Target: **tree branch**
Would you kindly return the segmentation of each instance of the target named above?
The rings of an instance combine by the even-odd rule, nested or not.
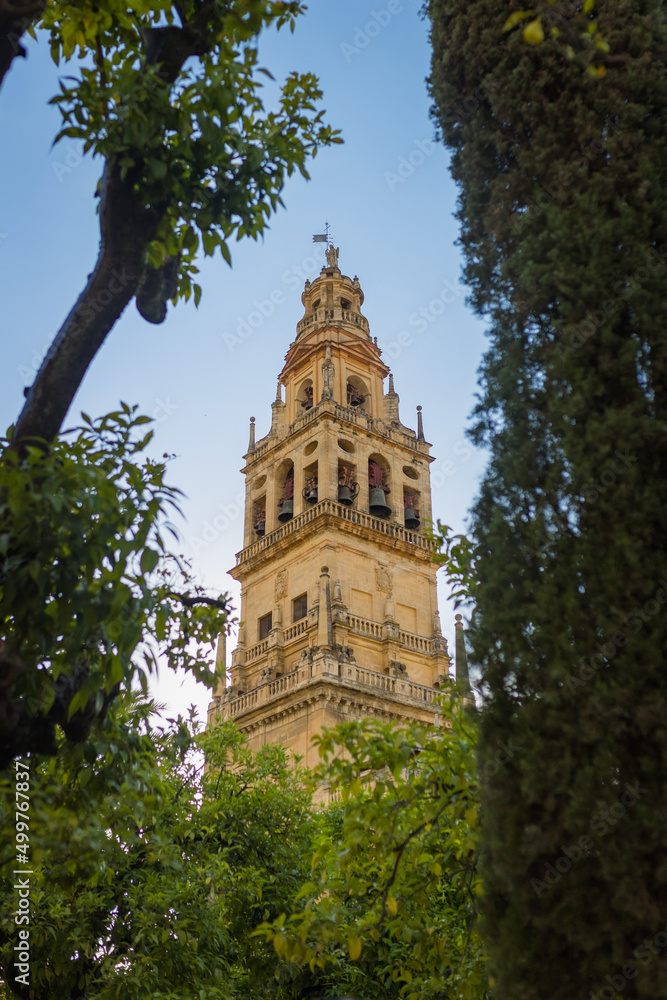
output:
[[[38,15],[46,5],[46,0],[27,0],[23,3],[13,3],[8,0],[0,0],[0,87],[15,57],[26,57],[26,52],[21,43],[21,39],[25,32],[35,21]]]

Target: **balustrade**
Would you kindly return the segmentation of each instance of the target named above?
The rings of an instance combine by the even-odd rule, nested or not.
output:
[[[431,704],[439,692],[435,689],[386,674],[359,667],[353,664],[341,664],[340,681],[351,680],[360,685],[380,690],[386,693],[426,704]],[[221,707],[224,717],[236,716],[267,702],[301,685],[307,685],[317,681],[318,677],[306,676],[297,668],[292,672],[262,684],[255,689],[228,701],[223,701]],[[328,677],[328,683],[332,683],[332,678]]]
[[[418,532],[409,530],[398,524],[340,504],[330,499],[324,499],[236,554],[236,566],[241,565],[249,559],[291,534],[314,519],[327,515],[338,517],[342,520],[372,529],[390,537],[412,544],[426,551],[432,551],[433,544]]]
[[[306,618],[284,629],[284,640],[286,644],[306,633],[308,628],[308,619]]]

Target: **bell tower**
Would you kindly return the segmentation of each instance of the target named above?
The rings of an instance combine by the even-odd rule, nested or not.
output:
[[[249,448],[245,458],[246,493],[244,541],[230,574],[242,584],[241,626],[231,665],[231,684],[218,689],[209,710],[209,723],[233,716],[254,749],[270,741],[288,745],[311,765],[317,758],[310,739],[323,728],[351,718],[414,719],[434,723],[433,699],[449,679],[451,660],[440,628],[431,545],[423,533],[423,524],[431,518],[430,446],[424,439],[420,406],[416,432],[401,423],[393,380],[361,310],[364,298],[358,279],[340,273],[337,249],[329,245],[322,273],[301,294],[304,310],[280,374],[269,433],[255,441],[255,418],[251,416]]]

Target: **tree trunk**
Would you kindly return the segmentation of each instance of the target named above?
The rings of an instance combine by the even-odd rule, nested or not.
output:
[[[21,44],[21,38],[45,6],[45,0],[28,0],[24,3],[13,3],[9,0],[0,0],[0,87],[14,59],[18,56],[25,57],[25,50]]]
[[[108,161],[103,174],[100,211],[101,245],[96,265],[83,291],[60,329],[43,361],[15,426],[12,438],[13,447],[26,438],[37,438],[51,441],[59,432],[71,403],[92,360],[128,303],[135,295],[142,276],[147,245],[154,238],[161,213],[159,208],[146,209],[139,205],[135,195],[132,171],[121,180],[120,169],[115,161]]]

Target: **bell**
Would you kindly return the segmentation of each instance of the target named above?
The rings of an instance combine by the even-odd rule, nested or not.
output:
[[[283,523],[293,518],[293,499],[285,499],[282,504],[282,508],[281,512],[278,516],[278,520]]]
[[[263,537],[265,533],[265,520],[259,520],[255,526],[255,531],[259,537]]]
[[[374,488],[370,490],[369,505],[369,513],[379,517],[388,517],[391,513],[391,508],[386,504],[385,493],[383,489],[379,488]]]
[[[405,510],[405,527],[409,529],[417,529],[420,525],[420,521],[418,512],[412,508],[406,507]]]
[[[317,503],[318,499],[318,492],[317,487],[313,487],[304,489],[304,498],[307,502],[312,504]]]
[[[338,485],[338,502],[342,504],[348,506],[352,506],[353,500],[349,486],[345,485]]]

